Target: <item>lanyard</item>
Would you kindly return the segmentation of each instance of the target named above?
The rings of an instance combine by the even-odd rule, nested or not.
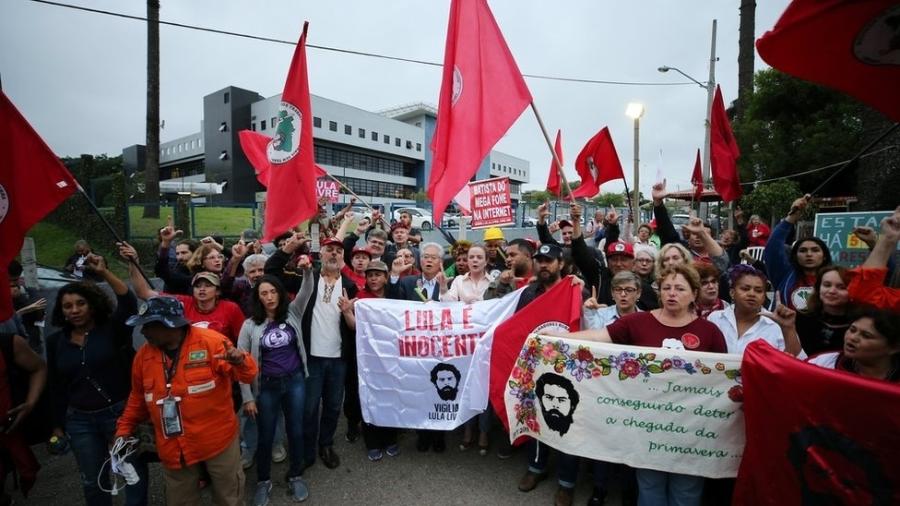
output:
[[[171,380],[174,375],[178,360],[180,356],[180,352],[183,342],[183,340],[176,349],[175,356],[171,363],[171,365],[167,366],[166,365],[168,361],[168,356],[164,349],[162,350],[163,358],[163,369],[165,377],[167,391],[171,389]]]

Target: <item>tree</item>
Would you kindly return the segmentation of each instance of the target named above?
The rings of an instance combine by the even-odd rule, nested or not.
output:
[[[789,176],[828,165],[851,158],[860,145],[862,126],[859,104],[843,94],[792,77],[773,69],[756,72],[754,93],[749,96],[743,114],[734,121],[734,131],[742,152],[739,164],[743,181]],[[849,171],[837,178],[819,193],[823,196],[848,194],[847,188],[853,188],[852,175]],[[827,170],[793,178],[802,191],[811,191],[829,175]]]
[[[620,208],[626,205],[626,199],[624,193],[602,193],[592,200],[598,207],[608,208],[613,207]]]
[[[741,0],[740,5],[738,70],[738,98],[736,102],[735,112],[738,117],[743,113],[744,105],[753,91],[753,78],[755,58],[755,14],[756,0]]]
[[[803,193],[795,182],[788,180],[780,180],[772,182],[760,184],[754,188],[752,192],[744,196],[741,200],[742,207],[749,218],[749,214],[758,214],[763,221],[770,222],[786,215],[790,209],[791,203]]]
[[[159,75],[159,0],[147,0],[147,100],[146,121],[145,196],[148,202],[143,211],[143,218],[160,218],[159,203],[160,194],[159,183],[159,153],[160,149],[159,130],[159,90],[160,86]]]

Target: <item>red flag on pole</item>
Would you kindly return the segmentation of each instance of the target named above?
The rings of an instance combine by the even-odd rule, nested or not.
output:
[[[453,0],[451,4],[436,128],[432,142],[433,159],[428,188],[428,195],[433,204],[434,223],[440,223],[446,206],[470,180],[493,146],[502,137],[533,99],[496,22],[485,0]]]
[[[741,368],[746,440],[734,495],[735,505],[836,504],[900,504],[900,468],[895,460],[900,444],[900,389],[896,383],[867,379],[852,373],[826,369],[799,361],[760,340],[749,345],[744,355]]]
[[[572,196],[576,198],[582,197],[591,198],[598,194],[603,183],[617,179],[624,179],[624,173],[615,147],[612,140],[608,127],[604,128],[591,138],[580,152],[575,163],[576,170],[581,178],[581,185],[574,190]]]
[[[267,156],[266,150],[272,138],[256,132],[248,130],[243,130],[239,132],[239,139],[243,150],[249,161],[256,171],[256,176],[261,185],[268,188],[269,184],[268,178],[271,165]],[[327,177],[327,172],[316,164],[315,167],[315,178]]]
[[[0,90],[0,239],[0,287],[0,321],[12,317],[13,307],[9,287],[7,266],[19,254],[25,234],[38,222],[76,191],[78,184],[75,179],[5,95]]]
[[[894,121],[900,121],[900,58],[900,43],[898,37],[898,17],[900,13],[896,0],[795,0],[790,3],[773,29],[765,33],[756,43],[759,54],[764,61],[780,71],[842,91],[879,110]]]
[[[550,173],[549,171],[547,186],[547,191],[552,194],[558,196],[560,195],[561,185],[560,170],[563,170],[557,164],[555,160],[551,160]],[[563,163],[563,158],[561,144],[561,130],[558,130],[555,143],[555,152],[560,163]]]
[[[698,149],[691,179],[691,181],[694,187],[694,200],[699,200],[702,193],[704,189],[704,182],[702,177],[701,166],[701,159],[700,150]]]
[[[720,88],[717,86],[711,112],[711,120],[710,124],[711,136],[710,146],[711,156],[711,171],[714,187],[724,202],[733,201],[741,197],[742,193],[737,166],[737,160],[740,156],[740,151],[732,131],[730,123],[726,113]]]
[[[504,398],[504,391],[513,368],[528,335],[548,326],[565,327],[570,331],[579,331],[582,300],[580,286],[573,286],[569,278],[564,278],[544,293],[518,311],[495,330],[491,349],[489,398],[492,406],[507,432],[509,431],[508,421]]]
[[[262,148],[262,140],[258,134],[240,132],[241,145],[248,159],[257,171],[257,177],[267,188],[264,233],[264,240],[270,240],[317,213],[316,185],[317,173],[314,161],[312,126],[312,117],[305,50],[308,22],[304,22],[302,34],[296,48],[281,98],[275,136]]]

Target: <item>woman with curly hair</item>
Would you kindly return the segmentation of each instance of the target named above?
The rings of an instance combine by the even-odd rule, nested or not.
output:
[[[79,468],[85,501],[89,505],[111,505],[111,496],[100,488],[110,489],[109,474],[101,471],[115,433],[117,419],[122,413],[131,387],[131,366],[134,353],[131,328],[125,324],[126,319],[137,312],[136,299],[124,282],[107,269],[105,259],[89,253],[85,267],[109,284],[116,296],[115,310],[109,298],[97,285],[82,282],[70,283],[58,291],[51,319],[52,324],[62,329],[48,337],[47,348],[48,373],[54,425],[53,434],[62,439],[68,437]],[[126,488],[126,504],[146,504],[147,478],[146,464],[137,459],[133,463],[140,477],[138,484]]]

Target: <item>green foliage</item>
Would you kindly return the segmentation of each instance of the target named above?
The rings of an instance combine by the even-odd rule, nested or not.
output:
[[[734,122],[734,132],[743,153],[739,161],[742,182],[789,175],[820,167],[850,158],[859,147],[862,126],[859,104],[843,94],[787,75],[773,69],[756,72],[754,93],[749,97],[743,115]],[[800,188],[810,191],[829,175],[827,170],[796,178]]]
[[[772,182],[760,184],[754,188],[752,192],[744,196],[741,200],[741,204],[747,218],[752,214],[758,214],[764,222],[771,222],[773,218],[779,219],[787,214],[793,201],[803,194],[795,181],[787,180],[780,180]]]
[[[620,208],[626,206],[626,198],[623,191],[623,193],[602,193],[593,199],[592,202],[598,206],[604,208],[613,207]]]
[[[528,204],[533,204],[538,205],[543,202],[552,200],[556,200],[556,196],[545,190],[532,190],[523,192],[522,197],[522,201]]]

